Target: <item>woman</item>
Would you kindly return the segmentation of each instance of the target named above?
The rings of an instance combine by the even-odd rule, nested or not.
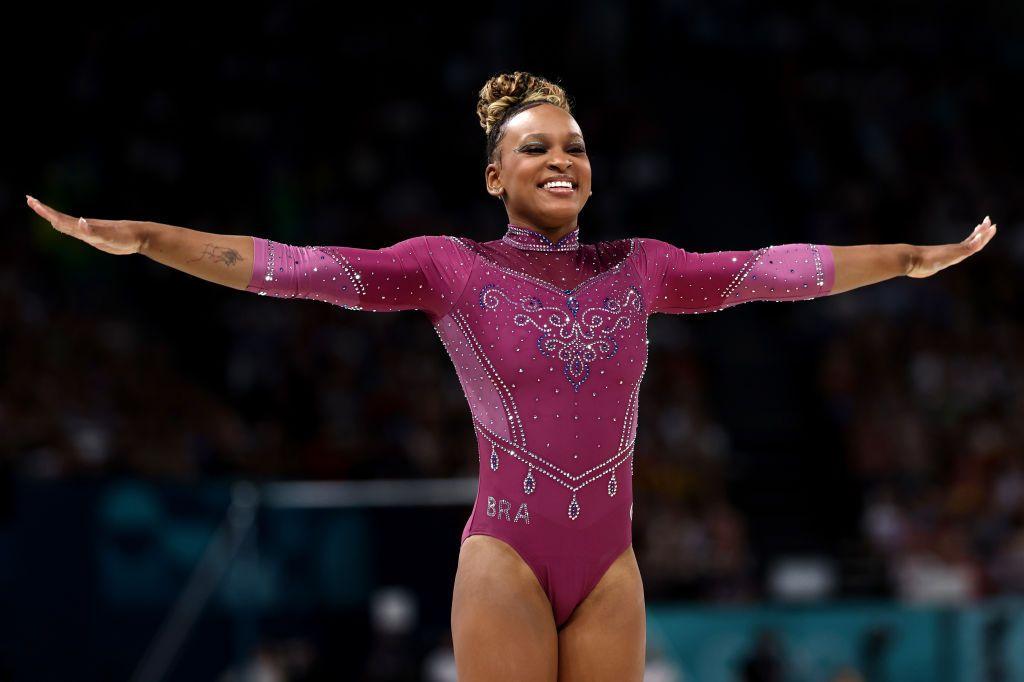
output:
[[[480,458],[479,494],[463,534],[453,597],[452,628],[459,680],[640,680],[644,674],[645,626],[643,587],[631,544],[633,451],[639,389],[647,358],[646,320],[651,313],[702,313],[756,300],[795,301],[831,295],[899,276],[926,277],[982,249],[996,231],[987,218],[960,244],[933,246],[891,245],[841,246],[790,244],[745,251],[694,253],[649,237],[582,244],[577,219],[591,193],[591,168],[581,130],[559,85],[523,72],[493,76],[481,90],[477,113],[487,136],[485,190],[504,201],[509,223],[502,238],[483,242],[452,236],[417,236],[382,249],[292,246],[257,237],[219,235],[148,222],[73,219],[29,198],[29,205],[59,230],[112,254],[137,253],[208,281],[261,294],[323,300],[345,308],[377,311],[424,310],[454,363],[472,414]]]

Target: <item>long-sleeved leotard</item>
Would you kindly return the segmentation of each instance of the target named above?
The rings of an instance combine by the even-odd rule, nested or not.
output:
[[[832,250],[826,245],[790,244],[749,251],[689,252],[657,239],[637,238],[581,244],[576,229],[556,243],[531,230],[510,225],[502,239],[485,242],[450,236],[419,236],[379,250],[324,246],[296,247],[254,237],[255,267],[247,290],[273,296],[323,300],[346,308],[384,311],[416,309],[425,311],[453,362],[470,409],[478,443],[480,474],[476,501],[461,538],[484,533],[510,544],[533,570],[552,605],[556,624],[561,627],[614,561],[631,543],[633,454],[640,385],[647,363],[647,318],[653,313],[703,313],[754,300],[782,301],[811,299],[831,293],[835,277]]]

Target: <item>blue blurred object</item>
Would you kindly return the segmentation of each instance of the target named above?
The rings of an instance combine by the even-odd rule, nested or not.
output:
[[[804,607],[697,607],[656,604],[648,607],[648,641],[684,670],[686,679],[704,682],[734,682],[757,651],[760,640],[767,634],[777,643],[776,661],[786,682],[810,682],[830,679],[844,668],[859,671],[864,679],[900,682],[976,682],[980,680],[1024,680],[1024,599],[1001,599],[990,602],[956,608],[919,607],[889,603],[818,604]]]

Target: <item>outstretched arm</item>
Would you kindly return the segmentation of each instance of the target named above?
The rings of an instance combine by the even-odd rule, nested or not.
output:
[[[831,247],[834,255],[836,274],[835,286],[832,293],[839,293],[902,275],[917,278],[928,277],[949,266],[958,263],[982,249],[994,235],[997,229],[987,216],[970,235],[958,244],[919,246],[906,244],[865,245],[840,247],[836,246]]]
[[[957,244],[922,246],[903,244],[841,246],[795,243],[744,251],[691,252],[656,239],[640,238],[640,266],[651,312],[676,313],[699,313],[719,310],[749,301],[785,301],[806,300],[840,293],[900,276],[927,277],[980,251],[995,234],[996,226],[986,217],[967,238]]]
[[[102,251],[116,255],[142,254],[160,263],[208,281],[244,291],[253,273],[253,242],[250,236],[225,235],[198,231],[176,226],[142,221],[76,218],[58,211],[27,195],[27,203],[36,213],[48,221],[56,230],[85,242]]]
[[[282,298],[300,298],[325,301],[349,309],[378,311],[423,310],[435,321],[447,313],[467,284],[476,255],[445,236],[429,235],[414,237],[377,250],[342,246],[294,246],[259,237],[215,234],[151,222],[75,218],[48,207],[30,196],[27,203],[61,232],[77,238],[105,252],[121,255],[138,253],[186,273],[224,286]]]

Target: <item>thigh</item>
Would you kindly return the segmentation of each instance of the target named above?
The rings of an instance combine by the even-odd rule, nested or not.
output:
[[[458,678],[460,682],[495,682],[531,680],[556,682],[557,673],[558,639],[550,604],[532,570],[509,544],[489,536],[475,535],[467,538],[461,548],[453,595],[451,623]]]
[[[645,607],[642,581],[633,548],[629,547],[609,568],[594,589],[580,604],[559,632],[558,682],[599,682],[603,681],[628,682],[641,682],[644,672],[646,637]]]

